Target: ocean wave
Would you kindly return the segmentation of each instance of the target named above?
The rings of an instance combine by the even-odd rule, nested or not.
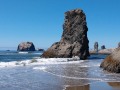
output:
[[[47,67],[43,66],[39,66],[41,67],[34,67],[33,69],[37,70],[41,70],[45,72],[54,76],[60,77],[61,79],[61,77],[64,78],[70,79],[81,80],[90,80],[103,81],[107,81],[112,80],[113,81],[117,79],[112,79],[111,77],[111,79],[100,77],[94,78],[96,77],[91,78],[93,77],[77,77],[71,76],[73,77],[69,76],[63,75],[55,73],[54,73],[47,71]]]
[[[35,67],[32,69],[39,70],[45,70],[47,68],[43,66],[41,67]]]
[[[28,54],[30,52],[17,52],[20,54]]]
[[[8,62],[0,62],[0,67],[9,67],[22,66],[35,65],[41,65],[54,64],[67,64],[78,63],[85,62],[83,60],[75,61],[73,59],[69,58],[42,58],[36,57],[30,60],[14,61]]]

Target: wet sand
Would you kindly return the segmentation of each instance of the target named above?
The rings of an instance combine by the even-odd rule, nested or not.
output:
[[[86,61],[83,61],[71,63],[67,62],[66,64],[65,62],[57,64],[38,64],[25,66],[21,66],[7,67],[0,68],[0,90],[120,90],[120,74],[117,74],[105,72],[101,69],[99,67],[101,60],[90,60]],[[105,83],[105,82],[109,82],[110,83]]]
[[[66,87],[66,89],[64,90],[120,90],[120,82],[96,82],[98,83],[87,84],[89,85],[77,86],[70,86]]]

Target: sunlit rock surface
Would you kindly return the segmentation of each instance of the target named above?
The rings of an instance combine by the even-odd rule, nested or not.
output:
[[[66,58],[70,58],[76,56],[77,56],[81,59],[86,59],[89,55],[89,48],[88,44],[89,42],[87,37],[87,33],[88,29],[87,26],[85,13],[80,9],[76,9],[74,10],[73,10],[65,12],[65,18],[63,26],[63,33],[60,41],[53,44],[47,51],[43,53],[42,57],[51,58],[55,57]]]

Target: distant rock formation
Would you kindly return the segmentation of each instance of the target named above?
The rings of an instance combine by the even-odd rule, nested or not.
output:
[[[76,10],[73,10],[65,12],[65,21],[63,25],[63,32],[62,37],[60,41],[61,42],[57,42],[52,45],[49,49],[42,54],[42,57],[51,58],[49,57],[54,58],[56,57],[61,58],[71,58],[75,56],[79,56],[81,60],[82,59],[86,59],[89,55],[89,48],[88,44],[89,42],[87,36],[87,32],[88,30],[86,21],[86,17],[83,11],[79,9],[74,9]]]
[[[98,53],[95,52],[95,50],[91,50],[89,51],[91,55],[92,54],[110,54],[114,52],[115,48],[110,48],[112,49],[104,49],[98,50]]]
[[[98,52],[98,42],[95,42],[94,45],[94,51],[97,52]]]
[[[120,48],[117,48],[113,53],[106,57],[104,61],[101,63],[100,67],[104,69],[105,70],[110,71],[108,72],[120,73]]]
[[[37,51],[41,51],[42,52],[46,50],[39,48],[38,49]]]
[[[103,46],[102,44],[101,49],[103,49],[101,50],[106,49],[104,44]]]
[[[98,51],[99,54],[110,54],[114,52],[115,48],[110,48],[112,49],[103,49]]]
[[[118,48],[120,48],[120,41],[118,44]]]
[[[23,42],[19,44],[17,50],[18,51],[35,51],[35,47],[33,43],[31,42]]]

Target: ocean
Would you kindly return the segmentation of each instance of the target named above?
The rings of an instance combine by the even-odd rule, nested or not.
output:
[[[14,50],[12,51],[7,51],[3,50],[1,51],[0,52],[0,62],[6,62],[15,61],[19,61],[31,59],[35,57],[39,57],[40,56],[42,52],[38,51],[31,52],[27,53],[29,52],[18,52]]]
[[[111,73],[104,71],[100,68],[99,69],[100,64],[107,55],[91,55],[88,60],[79,60],[75,61],[69,58],[42,58],[38,57],[43,53],[39,52],[29,52],[31,53],[23,52],[19,53],[15,51],[0,51],[0,90],[120,90],[120,88],[117,86],[120,86],[120,76],[119,74]],[[95,83],[99,83],[97,85],[97,87]],[[108,85],[110,87],[104,87]],[[103,82],[105,83],[100,83]]]

